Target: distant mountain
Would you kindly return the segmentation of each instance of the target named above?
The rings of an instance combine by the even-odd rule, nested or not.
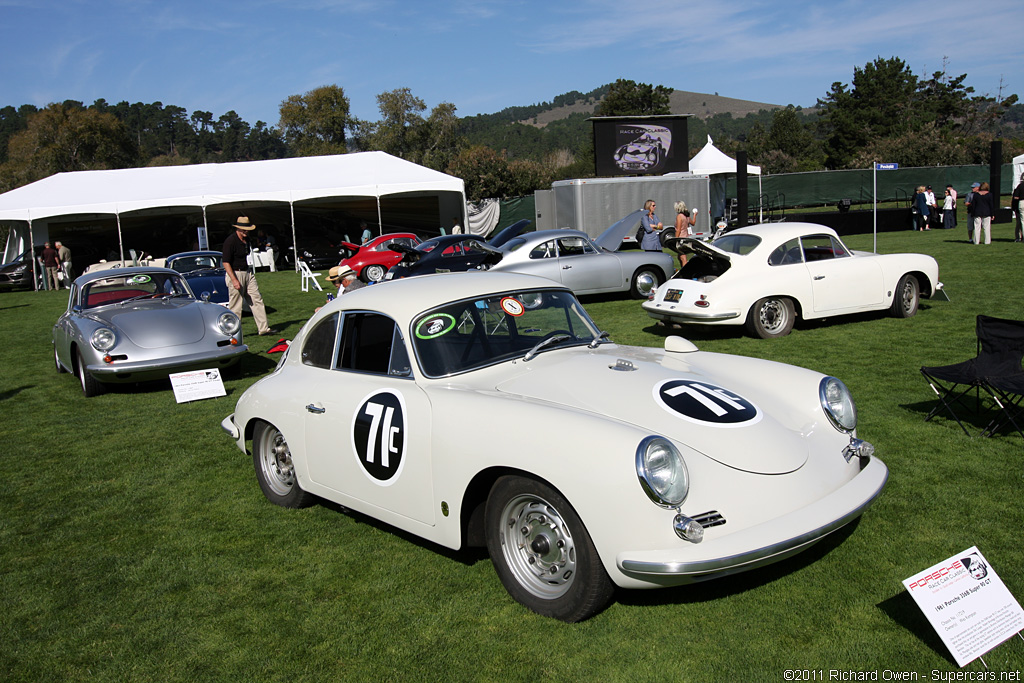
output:
[[[611,85],[605,85],[587,93],[572,91],[555,97],[552,101],[532,105],[509,107],[495,113],[466,117],[461,120],[461,132],[471,144],[485,146],[502,151],[510,158],[542,160],[550,155],[566,151],[573,155],[586,154],[591,144],[591,125],[586,119],[592,116]],[[689,127],[691,152],[695,152],[703,145],[708,133],[718,139],[742,139],[756,122],[766,127],[770,125],[773,111],[785,105],[747,101],[718,95],[676,90],[670,95],[670,109],[673,114],[691,114]],[[803,110],[804,115],[813,110]]]
[[[762,110],[769,111],[786,107],[782,105],[748,101],[711,94],[674,90],[670,98],[670,108],[672,114],[689,114],[700,119],[706,119],[719,114],[731,114],[733,118],[742,118],[750,114],[755,114]],[[553,106],[518,122],[542,128],[552,122],[567,118],[573,114],[593,115],[607,86],[603,86],[599,95],[597,90],[569,104]]]

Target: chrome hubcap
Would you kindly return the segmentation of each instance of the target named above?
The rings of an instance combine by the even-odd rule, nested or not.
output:
[[[654,289],[657,285],[657,280],[650,272],[643,272],[637,276],[636,283],[637,291],[644,296],[648,296]]]

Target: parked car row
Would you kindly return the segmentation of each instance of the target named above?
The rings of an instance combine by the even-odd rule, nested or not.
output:
[[[552,230],[521,234],[525,221],[486,241],[472,235],[448,235],[421,241],[412,234],[383,235],[351,249],[347,264],[373,285],[350,292],[320,308],[298,331],[274,371],[245,390],[220,426],[252,460],[258,485],[269,502],[299,508],[325,499],[447,548],[485,547],[509,596],[539,614],[570,622],[586,619],[610,603],[617,588],[640,589],[684,584],[752,570],[794,555],[859,518],[883,490],[889,473],[871,444],[858,437],[855,401],[841,380],[806,369],[752,358],[705,353],[682,337],[668,336],[661,350],[617,345],[589,317],[577,295],[628,291],[658,321],[685,324],[745,324],[758,337],[787,335],[796,320],[887,308],[900,318],[915,315],[920,296],[936,296],[942,289],[935,260],[919,254],[881,255],[850,251],[831,229],[811,224],[756,226],[730,232],[709,244],[688,238],[672,245],[693,255],[678,273],[665,252],[619,251],[623,235],[635,228],[638,211],[593,240],[578,230]],[[56,371],[75,373],[85,396],[96,396],[110,383],[143,381],[187,369],[232,370],[246,352],[239,318],[215,301],[225,280],[218,251],[169,256],[166,268],[126,267],[81,275],[73,284],[66,310],[52,329]]]

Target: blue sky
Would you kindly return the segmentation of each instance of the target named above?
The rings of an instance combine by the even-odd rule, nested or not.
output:
[[[806,2],[799,0],[708,2],[685,0],[597,0],[500,2],[495,0],[252,0],[244,3],[219,0],[0,0],[0,23],[4,35],[0,90],[0,106],[104,98],[109,102],[161,102],[220,115],[233,109],[250,124],[260,120],[276,126],[280,101],[322,85],[339,84],[350,99],[354,116],[377,121],[376,94],[407,86],[430,107],[447,100],[464,116],[546,101],[570,89],[585,92],[618,78],[769,103],[811,106],[837,81],[850,83],[854,69],[880,57],[900,56],[919,77],[942,69],[945,59],[950,75],[968,74],[967,84],[981,94],[997,95],[1002,77],[1003,94],[1024,94],[1024,12],[1019,0],[992,0],[982,3],[943,0]]]

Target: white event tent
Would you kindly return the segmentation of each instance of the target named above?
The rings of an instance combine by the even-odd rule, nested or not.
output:
[[[1016,188],[1019,183],[1024,179],[1024,154],[1014,157],[1012,161],[1013,177],[1011,180],[1011,187]]]
[[[287,204],[291,209],[291,226],[293,242],[295,238],[294,206],[297,202],[336,197],[375,197],[379,224],[381,197],[399,195],[414,196],[437,195],[442,216],[463,215],[465,210],[464,182],[460,179],[381,152],[362,152],[350,154],[257,161],[60,173],[0,195],[0,221],[11,225],[5,261],[33,244],[32,223],[43,219],[78,214],[116,216],[123,260],[123,238],[121,234],[120,217],[127,213],[167,207],[192,207],[202,209],[204,225],[208,206],[264,202]]]
[[[718,175],[737,174],[737,162],[714,146],[712,139],[709,134],[706,145],[689,161],[689,171],[694,174],[711,176]],[[719,216],[724,215],[725,189],[725,177],[715,180],[712,186],[712,215]],[[760,186],[761,167],[747,164],[747,175],[758,175],[760,195]]]

